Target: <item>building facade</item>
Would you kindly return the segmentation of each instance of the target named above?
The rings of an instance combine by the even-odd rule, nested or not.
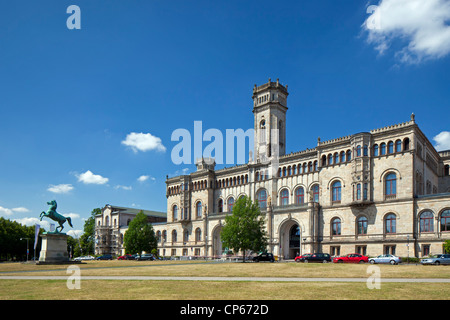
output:
[[[450,239],[450,151],[438,152],[417,125],[414,115],[406,122],[327,141],[318,140],[314,148],[286,155],[286,121],[288,89],[278,81],[272,82],[253,87],[254,140],[254,153],[247,164],[216,170],[213,159],[198,159],[196,172],[166,179],[167,222],[154,226],[158,241],[159,254],[165,256],[221,256],[224,250],[220,236],[226,215],[231,214],[234,202],[242,196],[247,196],[258,203],[265,218],[269,241],[268,250],[283,259],[290,259],[300,253],[323,252],[338,255],[356,252],[368,255],[391,253],[402,256],[420,257],[432,253],[442,253],[444,240]]]
[[[101,210],[101,214],[95,215],[95,242],[94,251],[96,255],[110,254],[115,256],[119,256],[125,254],[124,241],[123,243],[124,236],[129,224],[141,210],[148,218],[148,222],[155,226],[159,223],[164,223],[167,221],[165,212],[161,212],[114,206],[108,204]]]

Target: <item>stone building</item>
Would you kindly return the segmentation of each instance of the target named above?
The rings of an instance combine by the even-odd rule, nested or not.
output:
[[[406,122],[327,141],[318,140],[314,148],[286,154],[286,121],[288,89],[278,81],[267,83],[253,88],[254,139],[254,155],[247,164],[216,170],[214,159],[198,159],[196,172],[166,179],[167,222],[153,226],[158,239],[159,254],[166,256],[221,256],[223,249],[220,234],[226,215],[230,214],[235,201],[245,195],[258,202],[265,219],[269,242],[267,250],[282,258],[289,259],[300,253],[315,252],[326,252],[335,255],[357,252],[368,255],[391,253],[402,256],[420,256],[443,252],[443,242],[450,237],[450,151],[437,152],[416,123],[414,115]]]

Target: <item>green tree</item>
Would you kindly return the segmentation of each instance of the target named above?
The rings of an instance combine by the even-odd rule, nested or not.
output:
[[[242,197],[234,205],[231,215],[226,216],[224,226],[221,233],[221,239],[224,247],[232,248],[234,252],[242,251],[245,258],[245,251],[250,250],[257,252],[266,250],[268,241],[266,232],[264,227],[265,222],[257,203],[253,203],[252,200],[247,197]]]
[[[445,252],[448,253],[450,253],[450,240],[445,240],[444,244],[443,244]]]
[[[131,254],[135,253],[150,252],[157,247],[157,242],[155,234],[152,225],[148,223],[148,219],[146,215],[141,211],[137,215],[130,223],[124,237],[124,244],[126,253]]]
[[[91,215],[85,222],[84,225],[84,232],[80,237],[79,242],[80,254],[85,255],[94,253],[95,237],[95,216],[102,213],[100,208],[96,208],[92,210]]]

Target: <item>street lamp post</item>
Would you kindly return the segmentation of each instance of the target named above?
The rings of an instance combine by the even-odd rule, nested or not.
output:
[[[28,263],[29,248],[29,238],[20,238],[20,240],[22,240],[26,239],[27,241],[27,260],[26,260]]]

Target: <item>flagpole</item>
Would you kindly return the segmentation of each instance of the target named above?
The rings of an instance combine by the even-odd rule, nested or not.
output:
[[[36,264],[36,249],[38,238],[40,227],[40,225],[36,224],[35,227],[35,233],[34,250],[34,261]]]

